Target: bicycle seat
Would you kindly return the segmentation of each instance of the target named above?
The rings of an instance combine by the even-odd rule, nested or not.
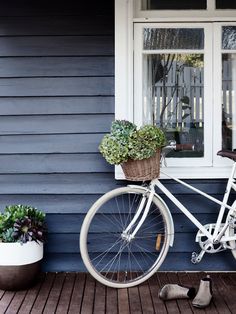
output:
[[[225,150],[221,150],[217,152],[217,156],[218,155],[222,157],[226,157],[230,159],[231,159],[236,162],[236,151]]]

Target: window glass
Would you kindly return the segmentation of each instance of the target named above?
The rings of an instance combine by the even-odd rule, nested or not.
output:
[[[236,54],[222,54],[222,148],[231,150],[236,148],[236,123],[235,118],[236,110],[235,105],[236,97],[235,99],[236,87]]]
[[[202,9],[206,9],[206,0],[197,0],[199,1],[193,0],[183,0],[179,1],[173,0],[143,0],[142,3],[142,10],[175,10]]]
[[[143,54],[143,108],[144,124],[152,122],[162,128],[166,135],[168,140],[174,140],[178,143],[184,144],[189,143],[195,145],[195,152],[189,151],[173,152],[169,157],[204,157],[204,89],[204,58],[203,54],[188,54],[172,53],[170,54]]]
[[[187,28],[144,28],[143,39],[143,50],[178,49],[204,49],[204,30],[200,28],[193,29]]]
[[[236,49],[236,26],[223,26],[222,29],[222,49]]]
[[[236,9],[236,1],[234,0],[216,0],[216,9]]]

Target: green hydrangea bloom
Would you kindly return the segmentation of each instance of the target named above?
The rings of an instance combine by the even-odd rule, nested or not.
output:
[[[102,154],[108,163],[117,165],[122,163],[128,160],[128,143],[122,143],[121,141],[117,141],[112,135],[109,134],[104,136],[99,147],[99,149]]]

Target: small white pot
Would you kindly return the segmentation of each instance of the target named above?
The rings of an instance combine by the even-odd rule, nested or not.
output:
[[[43,243],[38,243],[34,241],[30,241],[24,244],[18,243],[0,243],[0,289],[7,290],[16,290],[28,288],[34,281],[40,271],[40,267],[41,261],[43,257]]]

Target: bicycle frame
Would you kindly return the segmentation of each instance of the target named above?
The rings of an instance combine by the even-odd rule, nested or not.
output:
[[[182,185],[190,189],[206,198],[219,205],[221,205],[215,226],[213,235],[195,218],[195,217],[160,181],[158,178],[152,180],[149,186],[150,191],[147,203],[143,211],[143,206],[145,203],[145,201],[141,204],[136,214],[129,225],[123,233],[124,236],[130,239],[134,238],[140,227],[147,216],[151,202],[154,196],[155,192],[155,186],[159,188],[181,211],[208,239],[211,244],[219,243],[224,235],[224,242],[234,240],[236,240],[235,237],[225,236],[225,232],[229,226],[226,222],[223,227],[221,227],[224,214],[226,209],[232,212],[235,208],[227,204],[231,189],[234,189],[236,192],[236,186],[234,177],[236,169],[236,162],[234,162],[230,176],[229,176],[224,196],[223,201],[219,201],[219,200],[196,188],[190,185],[175,177],[170,176],[163,171],[161,173],[177,182]],[[129,232],[141,214],[142,216],[135,229],[131,234]]]

